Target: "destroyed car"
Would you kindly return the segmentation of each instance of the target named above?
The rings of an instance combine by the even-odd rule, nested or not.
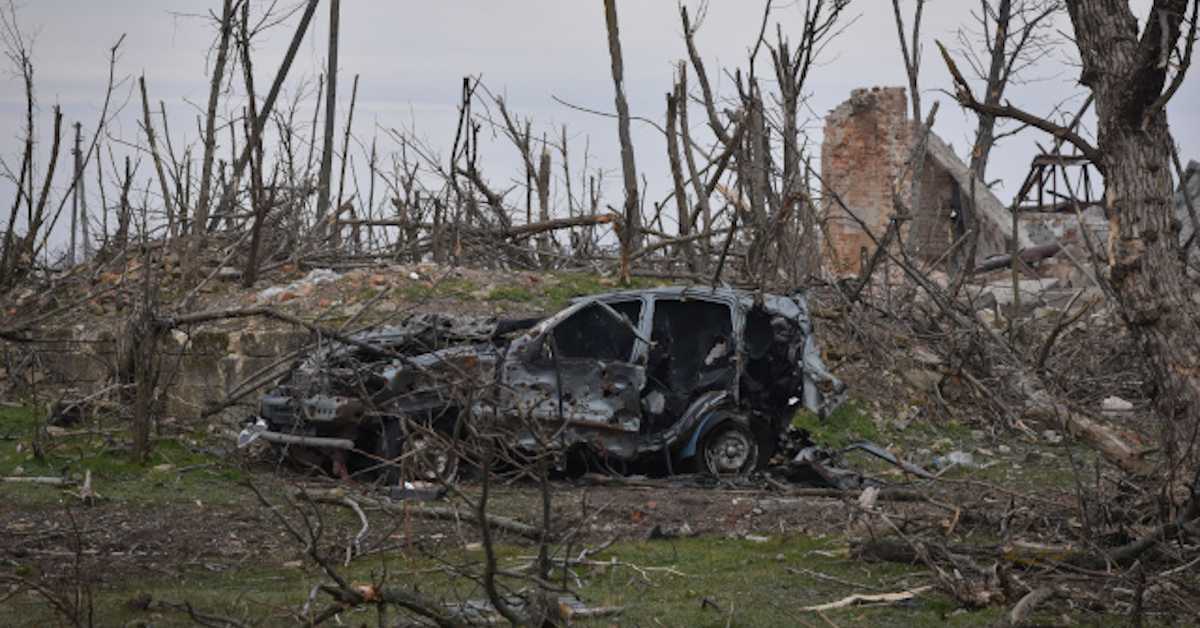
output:
[[[806,300],[801,292],[788,296],[753,293],[739,290],[680,287],[618,292],[580,298],[558,313],[542,319],[482,320],[440,315],[416,316],[401,325],[365,333],[316,352],[296,365],[277,387],[262,397],[259,412],[241,436],[244,443],[261,438],[281,447],[322,451],[338,475],[347,475],[347,450],[366,456],[359,468],[389,469],[393,461],[420,460],[426,476],[453,474],[458,462],[454,439],[467,438],[474,424],[509,426],[504,437],[515,451],[557,449],[565,455],[582,454],[619,473],[648,462],[664,464],[669,473],[692,467],[718,475],[739,474],[762,467],[781,446],[792,418],[801,405],[824,419],[844,400],[846,386],[825,368],[813,336]]]

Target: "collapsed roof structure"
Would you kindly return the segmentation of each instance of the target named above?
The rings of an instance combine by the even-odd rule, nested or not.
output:
[[[1092,201],[1092,166],[1083,157],[1053,153],[1033,156],[1030,171],[1012,206],[1001,201],[944,140],[931,130],[927,136],[923,163],[913,164],[913,139],[920,136],[921,124],[908,117],[906,90],[902,87],[878,87],[853,90],[849,98],[826,116],[821,157],[821,177],[828,236],[823,251],[834,274],[857,275],[899,207],[911,213],[900,229],[908,252],[927,262],[947,262],[965,228],[960,222],[964,207],[974,207],[979,232],[974,261],[977,272],[1002,266],[994,261],[1011,253],[1014,242],[1026,261],[1052,256],[1062,249],[1068,250],[1059,263],[1045,263],[1042,274],[1072,284],[1081,282],[1080,261],[1088,259],[1086,245],[1089,238],[1098,254],[1103,255],[1108,235],[1108,216],[1101,200]],[[1200,197],[1200,162],[1189,162],[1174,202],[1182,244],[1193,239],[1197,201]],[[919,174],[920,199],[910,209],[913,174]],[[1015,237],[1013,233],[1013,206],[1018,213]],[[1075,177],[1074,187],[1066,178]],[[1063,190],[1057,189],[1062,176]]]

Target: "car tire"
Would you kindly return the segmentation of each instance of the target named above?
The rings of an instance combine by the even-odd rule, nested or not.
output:
[[[452,447],[445,446],[447,441],[452,436],[442,433],[435,437],[419,431],[413,431],[399,441],[400,450],[399,454],[400,462],[397,468],[401,471],[405,480],[451,484],[457,480],[460,466],[458,452]]]
[[[702,439],[699,453],[702,469],[715,476],[738,476],[748,474],[759,466],[759,439],[749,427],[739,420],[727,420],[712,428]]]

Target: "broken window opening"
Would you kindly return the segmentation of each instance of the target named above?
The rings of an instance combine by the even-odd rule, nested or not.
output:
[[[728,305],[702,300],[687,301],[660,299],[655,302],[651,338],[653,343],[649,354],[644,407],[650,418],[644,424],[648,432],[655,433],[667,429],[697,395],[703,392],[728,388],[734,379],[732,312]]]
[[[803,383],[803,370],[799,368],[800,352],[803,348],[804,338],[803,332],[795,322],[781,316],[773,316],[760,307],[755,307],[748,312],[744,331],[746,363],[742,383],[742,394],[767,408],[781,410],[789,406],[796,390],[801,390]]]
[[[638,301],[625,301],[606,304],[627,318],[628,324],[618,321],[598,303],[587,305],[568,318],[559,323],[553,330],[554,343],[560,359],[584,359],[626,362],[631,360],[636,338],[634,331],[640,318],[642,303]]]

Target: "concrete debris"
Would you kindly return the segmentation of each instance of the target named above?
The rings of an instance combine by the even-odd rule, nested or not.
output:
[[[1104,399],[1101,404],[1102,411],[1106,414],[1126,414],[1131,412],[1135,409],[1133,403],[1119,397],[1111,396]]]
[[[448,492],[444,486],[435,483],[416,481],[405,481],[401,485],[391,487],[389,491],[389,497],[394,500],[417,501],[432,501],[440,499]]]
[[[975,468],[979,466],[971,453],[959,450],[955,450],[945,455],[934,458],[933,462],[933,466],[940,469],[945,469],[953,466],[968,468]]]
[[[293,297],[297,295],[307,295],[317,286],[324,283],[334,282],[338,280],[340,275],[334,271],[329,269],[318,268],[311,271],[301,279],[283,286],[270,287],[259,292],[256,296],[258,302],[263,303],[288,300],[289,296]]]
[[[1022,314],[1034,313],[1038,308],[1061,301],[1061,282],[1056,278],[1020,279],[1015,290],[1011,279],[1002,279],[979,285],[965,285],[964,290],[975,304],[976,310],[998,310],[1006,316],[1010,315],[1017,296],[1019,296]]]
[[[1062,442],[1063,438],[1061,434],[1054,430],[1046,430],[1042,432],[1042,436],[1044,440],[1051,444],[1057,444]]]

